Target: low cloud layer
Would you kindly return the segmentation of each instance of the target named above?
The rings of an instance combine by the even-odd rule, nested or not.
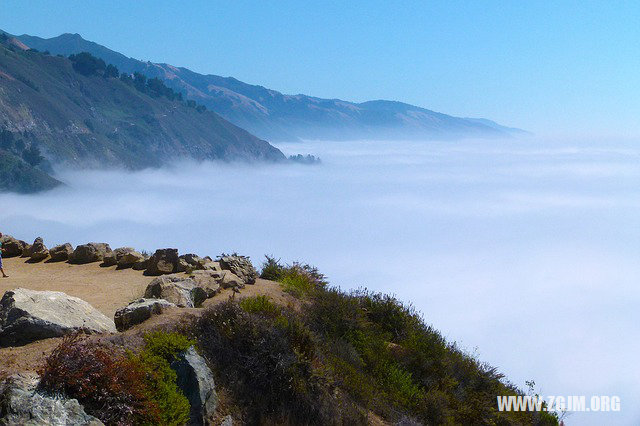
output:
[[[272,254],[286,261],[301,260],[316,264],[334,284],[346,288],[366,287],[395,294],[402,300],[413,303],[437,329],[483,360],[497,366],[522,388],[525,380],[534,379],[543,395],[621,395],[623,412],[606,416],[588,413],[571,415],[568,421],[581,424],[630,423],[640,420],[640,411],[632,405],[640,391],[640,375],[635,357],[640,351],[637,308],[640,303],[640,227],[639,148],[629,144],[570,144],[515,140],[434,143],[318,142],[280,146],[287,153],[312,153],[323,158],[321,166],[279,165],[177,164],[171,168],[138,172],[60,172],[68,187],[36,196],[0,195],[1,230],[27,240],[42,235],[47,243],[105,241],[114,246],[129,245],[148,250],[169,246],[209,256],[231,251],[249,254],[257,265],[264,254]]]

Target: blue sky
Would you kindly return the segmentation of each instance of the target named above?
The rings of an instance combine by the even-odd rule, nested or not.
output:
[[[635,138],[640,135],[640,2],[590,2],[444,1],[440,2],[338,1],[219,2],[207,1],[28,1],[1,0],[0,7],[0,27],[8,32],[49,37],[69,31],[133,57],[184,66],[199,72],[229,76],[292,94],[299,93],[357,101],[376,99],[399,100],[453,115],[491,118],[502,123],[528,129],[540,134],[574,138],[597,137]]]

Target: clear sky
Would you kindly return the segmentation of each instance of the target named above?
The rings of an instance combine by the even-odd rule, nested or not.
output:
[[[136,58],[187,67],[199,72],[229,76],[291,94],[303,93],[315,96],[360,101],[375,99],[399,100],[449,114],[461,116],[484,117],[541,134],[575,137],[640,137],[640,2],[636,1],[500,1],[316,1],[118,1],[26,1],[0,0],[0,28],[11,33],[50,37],[69,31]]]

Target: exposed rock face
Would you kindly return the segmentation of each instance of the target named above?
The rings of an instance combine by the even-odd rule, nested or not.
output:
[[[123,331],[135,325],[142,323],[154,315],[162,314],[165,309],[176,307],[176,305],[163,299],[146,299],[142,298],[130,303],[129,305],[116,311],[114,319],[115,325],[118,331]]]
[[[115,323],[84,301],[61,292],[47,291],[37,291],[19,288],[6,292],[0,301],[0,347],[23,344],[42,339],[61,336],[76,332],[93,333],[116,332]]]
[[[231,415],[228,415],[224,417],[220,424],[220,426],[233,426],[233,419]]]
[[[197,285],[193,279],[176,276],[164,276],[154,279],[147,287],[144,296],[146,298],[164,299],[180,307],[199,307],[207,297],[206,291]]]
[[[177,372],[177,384],[189,401],[191,408],[189,425],[203,425],[208,423],[207,419],[214,414],[218,403],[218,399],[212,372],[207,365],[205,360],[197,353],[192,346],[188,350],[180,354],[177,360],[170,365]]]
[[[224,255],[220,257],[219,262],[223,270],[228,270],[240,278],[245,284],[254,284],[258,275],[256,271],[248,257],[236,255]]]
[[[46,259],[49,255],[49,251],[44,244],[42,237],[37,237],[34,241],[33,245],[31,246],[30,255],[30,260],[36,262]]]
[[[119,248],[114,251],[116,255],[116,260],[119,267],[131,267],[135,264],[145,261],[145,257],[140,253],[129,247],[122,247],[124,248]]]
[[[70,263],[79,264],[83,264],[101,261],[103,261],[106,255],[112,251],[108,244],[104,243],[96,243],[92,242],[87,244],[77,246],[69,259]]]
[[[49,252],[52,261],[67,261],[74,251],[72,246],[69,242],[61,245],[56,246],[50,249]]]
[[[23,425],[31,426],[50,425],[85,425],[98,426],[103,424],[100,420],[86,413],[76,399],[69,399],[44,395],[37,391],[40,378],[35,374],[31,373],[15,374],[7,379],[0,385],[0,425],[14,426]]]
[[[191,272],[190,278],[195,282],[197,286],[203,288],[207,294],[208,298],[212,297],[220,291],[220,284],[222,277],[224,273],[216,271],[208,270],[200,270]]]
[[[31,256],[32,246],[33,245],[25,243],[23,248],[21,257],[29,257]]]
[[[11,257],[22,256],[23,251],[25,246],[28,245],[24,241],[18,240],[11,236],[7,235],[3,235],[0,239],[0,243],[2,244],[2,256],[7,258]]]
[[[226,289],[229,288],[244,288],[244,281],[233,273],[229,271],[222,271],[220,281],[219,281],[221,286]]]
[[[178,255],[178,249],[167,248],[165,249],[159,249],[149,258],[146,273],[150,275],[158,275],[169,274],[177,272],[179,260]]]

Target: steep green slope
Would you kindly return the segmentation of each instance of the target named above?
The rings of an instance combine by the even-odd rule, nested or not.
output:
[[[0,191],[13,191],[23,193],[32,193],[41,191],[51,189],[61,184],[59,181],[53,178],[43,171],[30,165],[18,157],[13,154],[0,150]]]
[[[230,123],[213,112],[189,107],[183,102],[160,96],[152,96],[119,79],[97,75],[83,75],[75,71],[69,59],[21,50],[6,42],[0,46],[0,127],[20,136],[26,145],[37,144],[45,156],[54,163],[61,163],[78,167],[102,167],[115,166],[136,169],[151,166],[158,166],[180,158],[236,160],[281,160],[285,157],[278,149]]]

